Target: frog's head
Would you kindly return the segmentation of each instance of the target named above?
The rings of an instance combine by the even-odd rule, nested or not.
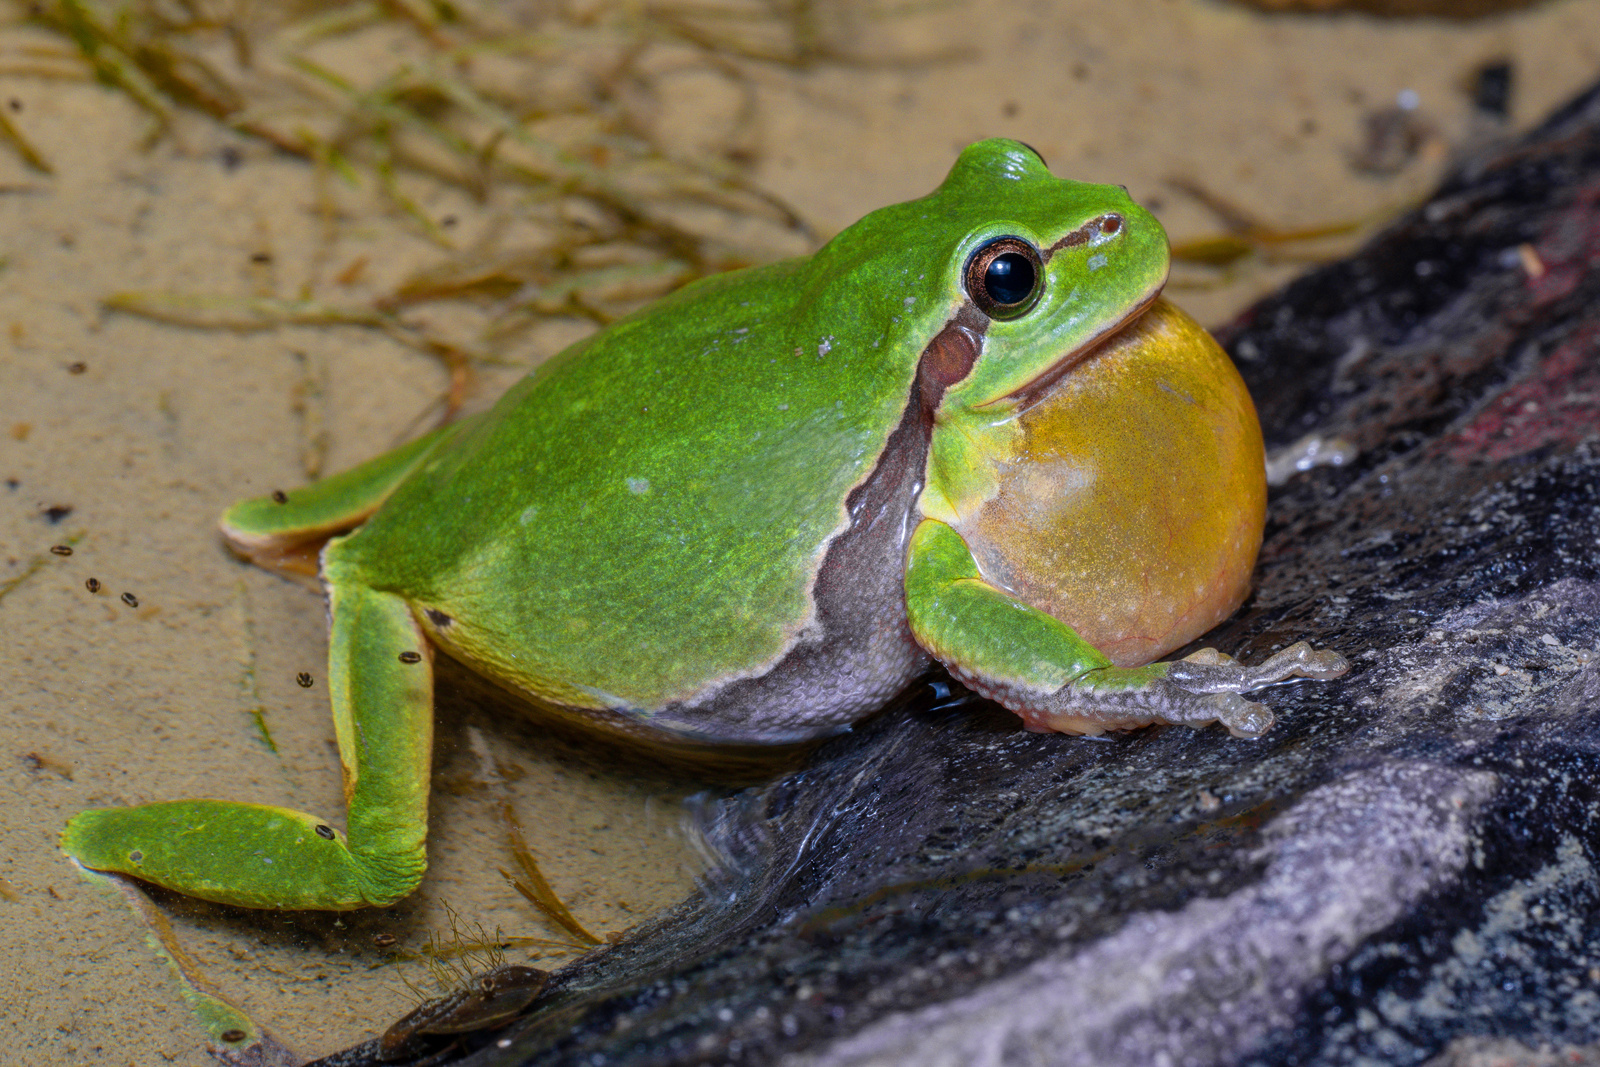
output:
[[[1228,358],[1200,326],[1157,297],[1169,271],[1169,250],[1163,228],[1120,188],[1056,180],[1033,151],[1015,141],[985,141],[968,148],[938,191],[921,203],[941,205],[947,246],[927,271],[940,271],[940,319],[923,323],[930,340],[917,356],[920,393],[932,423],[928,471],[918,508],[959,532],[986,578],[1063,621],[1120,665],[1143,663],[1190,640],[1232,612],[1246,594],[1266,512],[1261,437],[1247,390]]]
[[[1167,278],[1170,260],[1166,233],[1151,214],[1133,202],[1124,188],[1063,180],[1052,176],[1037,152],[1019,142],[997,139],[975,143],[962,153],[943,185],[922,204],[941,209],[950,236],[940,265],[946,294],[960,303],[926,355],[924,373],[940,396],[942,412],[1014,406],[1046,388],[1103,339],[1138,317],[1155,300]]]
[[[920,401],[933,422],[931,469],[922,501],[923,514],[954,522],[998,493],[997,469],[1014,461],[1021,438],[1018,416],[1068,376],[1072,368],[1152,306],[1165,282],[1171,261],[1166,236],[1159,223],[1121,188],[1054,178],[1037,152],[1016,140],[992,139],[965,148],[941,187],[925,198],[879,211],[840,235],[819,258],[898,257],[899,285],[888,290],[890,299],[907,290],[902,311],[912,329],[901,350],[905,359],[916,359]]]

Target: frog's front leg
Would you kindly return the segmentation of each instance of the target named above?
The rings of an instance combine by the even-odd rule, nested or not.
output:
[[[425,842],[432,739],[432,653],[407,603],[397,595],[372,589],[338,564],[336,540],[323,555],[331,618],[329,685],[348,807],[348,831],[342,833],[317,816],[271,806],[198,799],[86,811],[73,818],[63,834],[62,848],[85,867],[130,875],[199,898],[252,908],[341,910],[390,904],[414,890],[426,869]]]
[[[1313,650],[1303,641],[1250,668],[1209,648],[1177,662],[1160,662],[1133,668],[1118,668],[1063,622],[1020,601],[984,580],[964,540],[948,524],[925,518],[915,531],[908,552],[906,587],[908,617],[914,637],[964,683],[1020,714],[1029,729],[1091,734],[1161,723],[1178,723],[1198,727],[1220,720],[1235,737],[1258,737],[1274,723],[1271,710],[1238,695],[1293,677],[1333,678],[1349,668],[1337,652]]]

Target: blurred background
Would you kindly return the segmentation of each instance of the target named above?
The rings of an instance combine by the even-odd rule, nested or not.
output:
[[[1590,0],[1312,0],[1246,3],[1223,0],[618,0],[376,0],[352,2],[0,2],[0,694],[0,912],[12,933],[0,948],[0,1063],[210,1063],[128,908],[82,883],[54,847],[63,820],[81,807],[204,794],[340,812],[339,774],[323,682],[323,615],[318,594],[232,560],[214,534],[217,514],[236,497],[291,487],[362,460],[451,415],[484,407],[533,364],[593,329],[699,275],[806,252],[872,208],[929,192],[967,142],[999,134],[1028,141],[1061,176],[1123,184],[1167,225],[1177,257],[1169,296],[1216,326],[1309,265],[1339,257],[1426,195],[1464,154],[1529,127],[1600,75],[1600,5]],[[509,800],[557,892],[599,936],[626,928],[689,892],[699,859],[678,830],[680,798],[707,785],[691,772],[617,757],[498,714],[493,701],[443,694],[429,882],[395,909],[349,916],[268,916],[160,898],[198,967],[302,1055],[322,1054],[371,1036],[436,989],[437,971],[504,959],[552,966],[580,946],[531,908],[498,872],[513,865],[499,806]]]

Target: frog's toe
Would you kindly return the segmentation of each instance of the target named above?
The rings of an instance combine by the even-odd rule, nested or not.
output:
[[[1264,704],[1247,700],[1234,693],[1217,693],[1208,698],[1217,706],[1216,721],[1220,722],[1234,738],[1255,739],[1264,735],[1275,723],[1274,713]]]
[[[1349,664],[1342,656],[1331,650],[1314,648],[1302,640],[1282,650],[1254,666],[1248,666],[1214,649],[1204,649],[1171,664],[1166,676],[1168,681],[1187,691],[1197,693],[1243,693],[1298,678],[1331,679],[1348,672]]]
[[[1342,655],[1330,649],[1313,649],[1307,642],[1301,641],[1278,655],[1284,655],[1294,651],[1298,656],[1296,674],[1301,677],[1316,679],[1329,679],[1341,676],[1350,670],[1350,664]]]
[[[1199,650],[1184,658],[1183,662],[1203,666],[1234,666],[1239,663],[1235,658],[1223,653],[1216,649],[1208,647]]]

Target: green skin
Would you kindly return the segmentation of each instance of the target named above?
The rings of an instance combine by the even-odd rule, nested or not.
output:
[[[950,518],[985,495],[985,451],[1002,447],[985,412],[1144,309],[1165,282],[1169,257],[1162,227],[1119,188],[1057,180],[1025,145],[996,139],[969,146],[934,194],[871,213],[812,256],[704,279],[543,363],[486,414],[437,431],[382,458],[289,495],[241,502],[224,516],[223,532],[247,553],[268,554],[337,534],[320,556],[331,612],[329,687],[346,780],[347,831],[295,810],[204,799],[81,812],[64,831],[62,848],[85,867],[133,875],[193,896],[251,908],[338,909],[386,905],[413,891],[424,873],[434,646],[547,708],[612,729],[693,744],[790,743],[838,730],[871,711],[937,658],[966,682],[1009,705],[1116,729],[1153,722],[1224,723],[1239,736],[1257,735],[1271,719],[1237,694],[1294,676],[1329,677],[1344,670],[1338,657],[1296,646],[1252,669],[1208,650],[1188,660],[1120,669],[1063,623],[985,582]],[[977,308],[966,269],[975,252],[997,237],[1018,237],[1044,254],[1033,305],[993,319]],[[974,325],[982,341],[970,366],[932,371],[924,352],[954,321]]]

